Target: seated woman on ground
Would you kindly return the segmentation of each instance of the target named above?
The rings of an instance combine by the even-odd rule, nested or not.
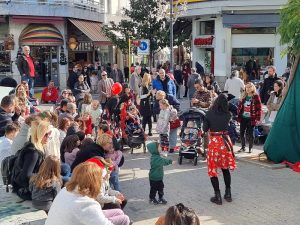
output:
[[[62,183],[61,175],[60,177],[61,169],[60,160],[55,156],[48,156],[42,164],[40,168],[38,173],[32,177],[31,177],[30,181],[29,188],[32,194],[32,204],[34,208],[46,211],[47,214],[49,210],[54,199],[61,189]]]
[[[56,197],[50,209],[45,225],[55,225],[59,224],[70,225],[92,224],[111,225],[129,225],[130,221],[127,215],[120,209],[102,210],[100,204],[95,199],[100,193],[102,182],[102,169],[96,162],[83,162],[74,169],[71,179],[66,185],[66,188],[63,188]]]

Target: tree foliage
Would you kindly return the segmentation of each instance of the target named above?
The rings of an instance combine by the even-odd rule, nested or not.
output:
[[[110,22],[110,26],[105,26],[104,31],[107,35],[117,47],[121,49],[123,53],[127,53],[128,49],[128,40],[130,36],[132,40],[133,39],[150,39],[150,52],[151,54],[160,47],[162,48],[168,45],[169,32],[166,28],[167,21],[165,17],[161,15],[160,7],[161,1],[157,0],[130,0],[130,9],[124,9],[124,17],[128,18],[121,21],[118,25],[113,22],[114,21]],[[121,34],[121,36],[117,36],[116,32]]]
[[[289,51],[295,55],[300,55],[300,1],[298,0],[289,0],[288,4],[281,10],[281,23],[279,28],[279,32],[281,36],[281,44],[287,44],[290,46]]]

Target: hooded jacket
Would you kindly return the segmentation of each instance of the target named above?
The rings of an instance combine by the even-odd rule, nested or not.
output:
[[[149,173],[149,180],[154,181],[159,181],[163,180],[164,173],[163,168],[163,166],[166,166],[172,164],[172,160],[165,158],[161,157],[159,152],[158,149],[158,143],[156,142],[152,142],[147,144],[147,148],[151,155],[150,164],[151,167]]]

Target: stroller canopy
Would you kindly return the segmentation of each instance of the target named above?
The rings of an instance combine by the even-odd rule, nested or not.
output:
[[[191,108],[189,109],[188,109],[179,113],[179,115],[178,115],[180,120],[184,121],[191,120],[201,120],[199,121],[203,122],[205,117],[205,112],[203,110],[196,108]]]

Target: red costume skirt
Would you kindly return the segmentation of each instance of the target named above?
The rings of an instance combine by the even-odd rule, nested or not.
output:
[[[210,132],[209,139],[208,151],[207,155],[208,173],[209,177],[214,177],[218,176],[218,168],[234,170],[236,167],[235,159],[231,150],[232,148],[232,144],[230,138],[227,133],[219,132]]]

